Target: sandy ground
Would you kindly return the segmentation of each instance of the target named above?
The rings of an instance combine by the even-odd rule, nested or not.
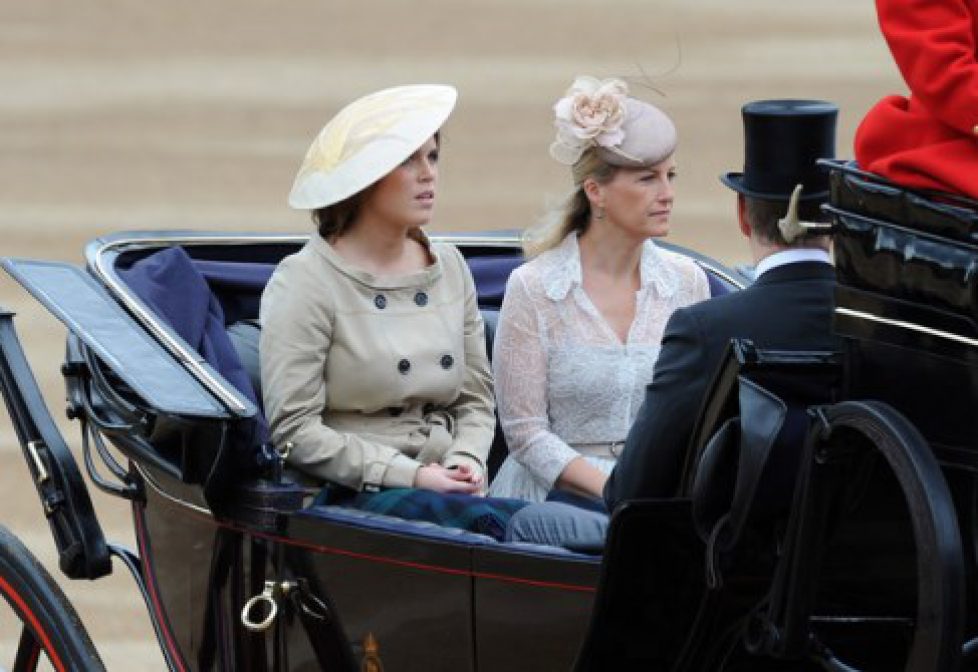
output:
[[[141,0],[38,0],[0,4],[0,254],[80,261],[84,242],[113,230],[169,228],[305,231],[306,216],[288,210],[284,200],[302,153],[320,125],[348,99],[388,85],[429,81],[454,83],[461,91],[460,105],[445,130],[441,195],[434,230],[524,228],[570,185],[567,171],[548,158],[552,104],[576,74],[631,76],[635,93],[664,107],[680,129],[680,184],[671,239],[733,263],[747,258],[731,219],[733,200],[716,176],[742,164],[740,106],[748,100],[773,97],[823,98],[840,104],[838,155],[850,157],[853,131],[866,110],[883,94],[904,89],[880,36],[869,1],[699,0],[289,0],[170,0],[154,3]],[[163,670],[144,609],[129,578],[120,571],[98,583],[61,582],[81,614],[110,670]],[[5,524],[19,533],[55,576],[59,576],[48,529],[7,420],[0,421],[0,480]],[[7,278],[0,280],[0,304],[17,312],[17,326],[54,415],[64,417],[59,369],[65,332]],[[96,504],[108,537],[132,543],[127,506],[96,494]],[[67,438],[77,446],[77,428],[63,422]]]

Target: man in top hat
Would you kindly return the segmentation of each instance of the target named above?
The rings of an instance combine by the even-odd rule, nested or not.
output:
[[[788,349],[833,349],[839,347],[831,329],[835,275],[830,262],[828,239],[820,206],[828,197],[828,178],[816,165],[816,159],[834,157],[836,105],[820,101],[776,100],[748,103],[743,109],[745,137],[745,167],[743,173],[728,173],[720,179],[737,193],[737,215],[740,232],[746,237],[756,266],[755,283],[745,289],[676,311],[667,323],[652,382],[647,389],[644,405],[632,427],[617,466],[605,486],[604,497],[610,511],[623,500],[650,497],[665,497],[675,494],[687,448],[706,390],[731,338],[748,338],[761,348]]]
[[[741,291],[727,294],[675,311],[666,325],[652,383],[647,387],[645,401],[629,433],[620,458],[603,491],[609,512],[623,500],[675,496],[688,444],[708,386],[731,338],[749,338],[760,348],[793,349],[834,349],[839,346],[831,331],[835,275],[830,262],[828,237],[818,223],[825,219],[819,207],[828,197],[828,177],[816,165],[816,159],[834,157],[837,106],[821,101],[773,100],[748,103],[742,109],[745,137],[745,164],[743,173],[728,173],[720,179],[737,193],[737,217],[740,230],[747,239],[756,268],[756,283]],[[523,508],[511,521],[507,538],[586,550],[602,548],[609,517],[555,501]]]

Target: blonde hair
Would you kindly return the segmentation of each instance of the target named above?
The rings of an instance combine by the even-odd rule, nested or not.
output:
[[[589,178],[600,184],[606,184],[613,178],[618,169],[602,159],[594,148],[588,148],[572,167],[572,175],[576,189],[559,204],[548,211],[537,224],[526,231],[522,239],[524,254],[527,258],[531,258],[557,246],[570,232],[583,233],[588,228],[591,216],[591,206],[582,184]]]

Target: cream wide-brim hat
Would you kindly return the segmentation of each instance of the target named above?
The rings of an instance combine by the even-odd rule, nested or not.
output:
[[[456,88],[445,85],[412,85],[385,89],[365,96],[347,105],[323,127],[310,146],[295,179],[288,201],[291,208],[312,210],[335,204],[365,189],[389,173],[412,154],[442,126],[454,108],[457,98]]]

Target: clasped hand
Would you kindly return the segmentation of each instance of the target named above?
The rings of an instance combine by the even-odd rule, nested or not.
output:
[[[468,465],[460,465],[448,468],[438,464],[428,464],[417,470],[414,481],[414,487],[445,493],[457,493],[477,495],[482,494],[483,476]]]

